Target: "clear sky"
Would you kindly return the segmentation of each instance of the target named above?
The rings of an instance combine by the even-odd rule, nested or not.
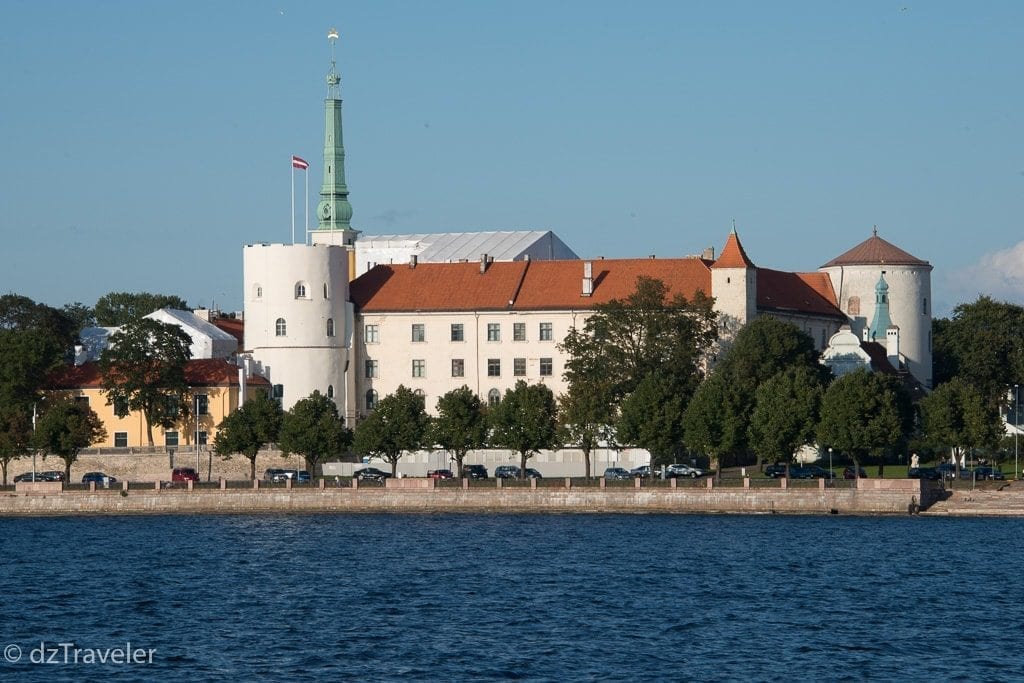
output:
[[[751,260],[764,267],[811,271],[879,230],[879,235],[934,265],[933,294],[938,315],[982,292],[1024,304],[1024,2],[1001,2],[605,2],[601,0],[279,2],[59,2],[16,0],[3,5],[0,93],[0,289],[54,305],[78,301],[89,304],[108,291],[177,293],[194,305],[241,308],[243,243],[290,241],[290,155],[310,160],[310,204],[315,206],[321,178],[324,82],[330,59],[327,28],[338,27],[348,185],[355,227],[368,234],[550,228],[583,257],[683,256],[723,245],[734,220]]]

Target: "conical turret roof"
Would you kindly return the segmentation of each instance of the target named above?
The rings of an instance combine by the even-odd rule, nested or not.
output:
[[[876,231],[871,237],[839,256],[824,264],[822,268],[835,266],[856,265],[898,265],[931,266],[927,261],[921,260],[878,236]]]
[[[749,259],[744,250],[735,229],[730,232],[721,254],[712,266],[712,268],[751,268],[755,267],[751,260]]]

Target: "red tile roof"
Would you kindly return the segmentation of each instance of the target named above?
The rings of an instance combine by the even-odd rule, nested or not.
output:
[[[221,359],[197,359],[188,361],[185,369],[186,381],[190,387],[219,386],[238,386],[238,367]],[[52,373],[45,384],[44,389],[74,389],[99,388],[102,384],[98,363],[88,362],[80,366],[68,365]],[[268,380],[258,375],[254,375],[246,381],[251,386],[269,386]]]
[[[211,320],[211,323],[223,331],[233,336],[238,340],[239,348],[242,348],[244,341],[244,324],[243,319],[223,317],[218,317]]]
[[[846,317],[836,304],[836,300],[829,276],[825,273],[794,273],[757,268],[757,305],[759,309],[770,309],[836,317],[845,319]]]
[[[823,267],[846,265],[907,265],[926,266],[930,267],[929,263],[914,256],[879,237],[876,234],[839,256],[826,263]]]
[[[378,265],[351,283],[351,297],[360,312],[507,310],[552,310],[589,309],[597,304],[627,297],[635,290],[637,276],[646,276],[663,280],[672,294],[679,293],[691,299],[698,289],[710,295],[711,281],[708,263],[698,258],[677,259],[621,259],[592,261],[593,294],[588,297],[582,296],[584,260],[493,262],[482,275],[478,263],[437,263],[419,264],[414,268],[404,265]]]
[[[736,232],[732,231],[729,235],[726,243],[718,259],[712,267],[715,268],[750,268],[754,267],[753,262],[748,258]]]

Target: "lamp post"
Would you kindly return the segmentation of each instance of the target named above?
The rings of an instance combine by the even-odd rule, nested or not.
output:
[[[1015,453],[1015,478],[1019,478],[1018,457],[1018,439],[1020,418],[1019,413],[1019,384],[1015,384],[1014,387],[1015,392],[1014,401],[1014,431]]]
[[[833,448],[829,446],[828,450],[829,454],[829,470],[831,475],[830,478],[830,484],[832,483],[831,481],[834,476],[832,456],[833,452]]]

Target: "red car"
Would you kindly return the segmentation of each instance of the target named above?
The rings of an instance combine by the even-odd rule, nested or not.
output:
[[[438,469],[436,470],[430,470],[426,473],[427,478],[436,479],[451,479],[455,476],[452,471],[448,469]]]
[[[185,482],[189,481],[198,482],[200,477],[194,468],[189,468],[183,467],[173,469],[171,481],[176,482]]]

